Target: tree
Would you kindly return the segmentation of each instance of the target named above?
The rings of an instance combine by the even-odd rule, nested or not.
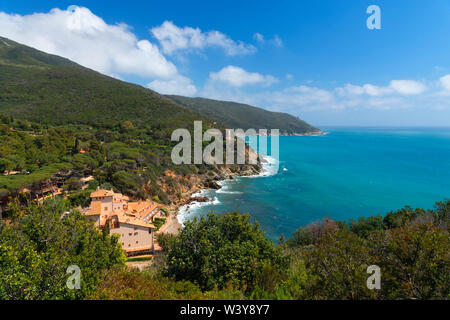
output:
[[[14,166],[14,162],[13,162],[10,160],[2,158],[0,158],[0,173],[3,173],[5,170],[8,174],[12,169],[13,171]]]
[[[421,223],[388,230],[384,233],[378,233],[372,236],[370,240],[373,244],[371,252],[374,263],[380,267],[382,272],[382,279],[381,294],[384,299],[418,299],[449,298],[450,268],[449,252],[450,244],[450,235],[445,229],[439,228],[430,223]]]
[[[76,211],[64,214],[67,210],[64,203],[58,200],[49,200],[43,206],[32,203],[25,207],[18,205],[16,201],[12,206],[14,211],[12,224],[3,226],[0,231],[0,295],[0,299],[64,299],[83,298],[88,294],[94,292],[100,280],[101,271],[117,265],[123,267],[125,259],[117,237],[111,237],[106,234],[99,233],[91,222],[83,215]],[[66,270],[71,265],[78,265],[81,270],[81,290],[69,290],[66,285],[67,277]]]
[[[305,286],[306,295],[302,298],[313,299],[368,299],[376,297],[376,292],[369,290],[366,285],[366,281],[368,276],[366,272],[368,266],[374,263],[370,256],[368,242],[355,234],[347,230],[336,230],[324,234],[313,248],[308,248],[302,249],[302,256],[309,274],[309,278]]]
[[[279,271],[287,269],[287,261],[281,254],[280,250],[274,247],[273,243],[265,237],[259,226],[250,224],[248,214],[241,215],[236,212],[220,215],[210,214],[206,217],[196,218],[192,221],[185,224],[178,237],[168,242],[167,257],[167,275],[173,276],[178,280],[188,280],[198,284],[203,289],[221,288],[230,285],[249,290],[255,286],[258,276],[267,265],[276,265]]]
[[[357,221],[352,219],[351,219],[349,223],[350,231],[354,232],[355,233],[359,236],[365,238],[370,234],[378,230],[383,230],[384,228],[382,218],[381,216],[376,216],[372,217],[364,218],[366,217],[360,217]]]
[[[325,218],[326,219],[321,220],[311,223],[304,227],[301,227],[294,232],[291,238],[287,242],[288,247],[297,247],[309,245],[317,243],[324,235],[339,229],[340,227],[339,222]]]
[[[75,141],[73,146],[71,150],[71,154],[74,155],[78,154],[80,150],[79,138],[75,138]]]

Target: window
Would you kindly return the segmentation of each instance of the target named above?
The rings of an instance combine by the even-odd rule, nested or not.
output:
[[[104,211],[107,211],[109,209],[106,207],[104,207]]]
[[[135,232],[134,234],[135,236],[138,235],[138,232]]]
[[[129,233],[129,236],[132,236],[132,233]]]
[[[136,241],[136,244],[138,244],[138,241]]]

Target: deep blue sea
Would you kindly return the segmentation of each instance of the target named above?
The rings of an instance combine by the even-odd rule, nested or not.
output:
[[[215,202],[204,204],[196,204],[181,209],[179,217],[182,221],[211,212],[222,213],[237,210],[242,213],[247,212],[251,214],[253,222],[258,222],[269,238],[275,240],[283,233],[287,238],[299,227],[326,217],[345,221],[362,216],[382,215],[407,205],[424,208],[432,208],[435,202],[450,197],[450,129],[412,128],[325,128],[327,134],[322,136],[296,136],[280,137],[280,157],[279,170],[272,175],[264,177],[239,178],[235,181],[225,181],[221,190],[209,190],[201,192]]]

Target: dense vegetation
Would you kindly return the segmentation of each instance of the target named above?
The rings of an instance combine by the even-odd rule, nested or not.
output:
[[[65,214],[67,202],[50,200],[44,205],[14,206],[11,225],[0,224],[0,299],[58,299],[62,298],[113,299],[440,299],[449,298],[450,266],[448,251],[450,244],[449,224],[450,200],[437,203],[434,210],[412,209],[408,207],[388,214],[384,218],[378,217],[363,218],[348,223],[325,220],[301,228],[287,241],[282,240],[276,245],[265,238],[259,226],[250,224],[248,215],[241,215],[235,212],[223,215],[209,215],[186,224],[186,228],[177,236],[160,236],[160,242],[166,251],[163,255],[155,257],[147,270],[139,271],[124,268],[124,258],[115,238],[97,231],[92,224],[76,211]],[[83,276],[81,290],[69,290],[65,285],[67,277],[65,270],[71,264],[79,265]],[[369,265],[378,265],[381,270],[381,290],[369,290],[366,285]]]
[[[281,251],[274,247],[270,240],[266,238],[258,225],[249,224],[249,215],[240,215],[235,212],[230,214],[218,215],[212,214],[186,223],[180,234],[175,238],[168,240],[167,265],[166,274],[180,280],[188,280],[197,283],[202,289],[224,288],[228,285],[248,291],[253,289],[257,283],[259,274],[267,269],[284,269],[287,262],[282,256]]]
[[[99,185],[139,198],[151,197],[166,203],[176,200],[182,191],[191,188],[190,175],[203,175],[201,179],[218,178],[219,168],[205,165],[174,166],[169,159],[172,146],[170,135],[174,128],[192,128],[194,120],[204,120],[207,126],[223,126],[234,128],[279,128],[288,133],[304,133],[315,129],[295,118],[233,103],[177,97],[164,97],[150,90],[101,75],[62,58],[46,54],[0,37],[0,173],[0,201],[24,188],[32,188],[46,183],[58,185],[64,192],[63,196],[36,204],[22,195],[8,204],[8,220],[0,220],[0,299],[314,299],[421,299],[450,298],[449,224],[450,200],[438,203],[433,210],[405,208],[382,217],[369,217],[347,222],[325,220],[300,228],[286,241],[281,237],[277,245],[267,239],[259,226],[250,224],[249,216],[236,213],[207,216],[188,223],[178,236],[158,235],[165,254],[154,258],[150,268],[142,272],[125,268],[125,258],[116,237],[109,236],[107,230],[101,232],[73,207],[89,205],[89,193]],[[82,276],[81,290],[71,290],[66,287],[66,268],[71,265],[79,265]],[[380,291],[366,288],[367,269],[371,264],[381,267],[382,283]]]
[[[204,129],[221,126],[151,90],[105,76],[60,57],[47,54],[0,37],[0,108],[0,173],[14,171],[19,174],[0,176],[0,200],[25,188],[33,188],[58,174],[64,182],[64,191],[72,191],[71,198],[81,206],[89,200],[87,191],[80,191],[80,178],[92,176],[96,179],[90,182],[89,191],[99,185],[116,190],[137,198],[153,197],[162,202],[167,203],[179,199],[183,191],[191,189],[191,175],[206,175],[212,178],[221,172],[216,166],[199,165],[193,166],[174,166],[169,158],[174,143],[170,141],[173,130],[177,128],[193,129],[194,120],[202,120]],[[167,169],[185,180],[166,176]],[[88,152],[79,153],[82,149]]]
[[[304,121],[298,118],[285,113],[272,112],[259,108],[248,105],[233,102],[219,101],[202,98],[193,98],[178,96],[167,96],[176,102],[185,106],[205,116],[210,119],[222,124],[227,128],[234,129],[240,128],[245,130],[252,128],[256,130],[261,129],[279,129],[281,134],[299,134],[320,132],[318,130]]]
[[[106,76],[76,64],[66,59],[44,53],[0,37],[0,86],[0,111],[8,113],[19,119],[26,120],[42,124],[62,125],[69,124],[86,124],[99,128],[111,128],[127,120],[131,121],[137,126],[142,126],[164,128],[182,128],[192,126],[194,120],[208,120],[198,114],[151,90]]]
[[[27,206],[12,205],[12,221],[7,225],[0,222],[0,283],[0,299],[79,299],[94,291],[100,282],[101,271],[116,266],[123,266],[125,261],[117,236],[110,237],[107,232],[100,233],[85,216],[76,211],[66,213],[67,207],[64,202],[51,200],[44,205],[38,205],[31,203]],[[80,268],[82,273],[80,290],[69,290],[66,285],[67,278],[66,269],[72,265],[76,265]]]
[[[218,171],[216,167],[203,165],[193,166],[174,166],[170,160],[171,142],[167,141],[164,131],[158,128],[136,128],[131,121],[125,121],[111,129],[100,129],[82,125],[48,126],[21,120],[13,120],[9,115],[2,115],[0,119],[0,173],[15,171],[16,174],[0,175],[0,196],[14,195],[23,188],[31,188],[47,181],[51,184],[59,184],[65,192],[71,192],[70,198],[77,205],[88,205],[90,191],[100,185],[106,188],[111,188],[137,198],[153,197],[163,202],[167,203],[179,196],[181,186],[190,188],[190,182],[184,179],[176,180],[165,177],[164,171],[171,170],[181,175],[202,174],[211,171]],[[84,185],[80,179],[92,175],[86,190],[80,190]],[[166,191],[161,188],[161,182],[168,184]],[[86,153],[79,153],[84,149]]]

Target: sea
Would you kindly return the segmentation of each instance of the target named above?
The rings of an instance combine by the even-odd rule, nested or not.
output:
[[[317,136],[283,136],[279,138],[279,161],[269,156],[260,176],[242,177],[220,182],[222,188],[218,190],[203,190],[195,195],[207,196],[212,201],[203,203],[194,203],[180,208],[178,218],[181,223],[199,216],[212,212],[220,214],[237,210],[241,213],[250,213],[252,222],[258,223],[269,238],[275,241],[283,234],[287,238],[298,228],[324,218],[334,219],[343,221],[377,215],[383,216],[390,212],[408,205],[415,208],[433,208],[435,202],[450,198],[450,128],[322,128],[326,134]]]

